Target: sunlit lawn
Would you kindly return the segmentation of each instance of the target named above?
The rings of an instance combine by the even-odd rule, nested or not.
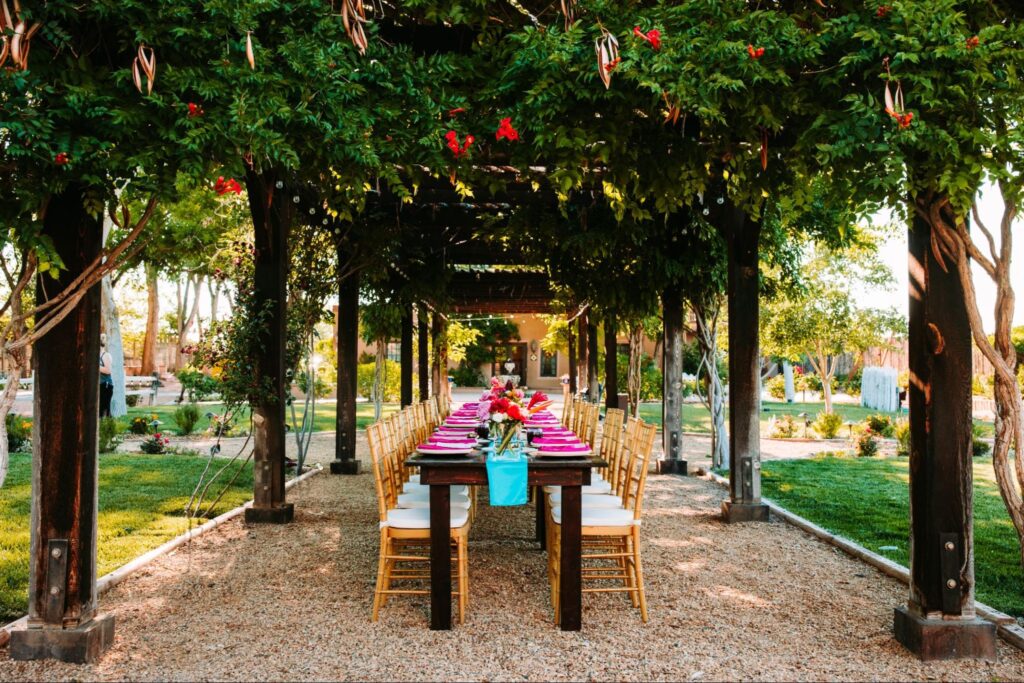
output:
[[[159,428],[168,432],[172,435],[178,433],[174,418],[178,405],[160,405],[155,407],[141,406],[128,409],[128,415],[123,419],[126,423],[137,416],[149,416],[155,414],[161,423]],[[317,404],[315,408],[314,431],[333,431],[336,427],[336,404],[332,401]],[[196,433],[201,433],[209,427],[210,421],[206,416],[207,413],[220,414],[224,409],[223,404],[211,403],[199,403],[200,420],[196,428]],[[372,403],[358,403],[357,408],[357,427],[363,429],[374,421],[374,409]],[[235,419],[236,428],[243,431],[249,431],[249,409],[243,409]],[[295,404],[295,420],[301,422],[303,405]],[[397,404],[385,404],[383,408],[385,414],[399,409]],[[291,423],[292,415],[290,407],[286,407],[286,419]]]
[[[803,460],[766,461],[762,463],[763,489],[765,497],[833,532],[855,541],[871,550],[904,565],[908,563],[909,514],[908,489],[908,461],[903,458],[863,458],[827,455]],[[973,472],[975,485],[974,503],[975,563],[978,600],[1015,616],[1024,616],[1024,580],[1016,534],[999,494],[990,458],[976,458]],[[881,550],[887,546],[894,546],[897,550]]]
[[[801,413],[805,413],[812,421],[824,408],[824,403],[820,402],[794,403],[790,404],[774,401],[764,401],[762,405],[761,420],[762,434],[767,435],[767,426],[770,418],[790,415],[797,419],[798,424],[802,424]],[[700,403],[685,403],[682,409],[683,429],[690,432],[711,433],[711,423],[710,412]],[[833,403],[834,412],[843,417],[844,423],[848,422],[861,423],[870,415],[886,414],[893,418],[906,417],[908,413],[885,413],[856,405]],[[659,402],[641,403],[640,416],[646,421],[662,425],[662,404]],[[975,420],[975,424],[979,425],[986,436],[992,436],[993,430],[992,423]],[[840,437],[848,436],[848,429],[845,425],[840,431]]]
[[[188,526],[183,510],[207,462],[206,458],[193,455],[134,455],[111,454],[101,456],[99,465],[98,570],[100,577],[187,530]],[[22,616],[27,609],[31,471],[30,455],[13,453],[9,473],[0,497],[0,623]],[[251,499],[253,483],[251,465],[247,465],[211,513],[220,514]],[[222,489],[219,478],[210,488],[206,500],[211,503]],[[225,483],[234,469],[221,476]]]

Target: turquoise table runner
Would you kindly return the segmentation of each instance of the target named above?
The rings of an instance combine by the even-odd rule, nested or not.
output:
[[[528,500],[527,469],[527,458],[523,453],[498,455],[489,454],[486,462],[489,486],[489,501],[491,506],[508,506],[525,505]]]

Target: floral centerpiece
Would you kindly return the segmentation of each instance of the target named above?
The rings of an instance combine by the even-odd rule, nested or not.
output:
[[[496,378],[492,378],[492,389],[483,396],[477,417],[488,422],[492,432],[500,436],[496,450],[499,455],[505,452],[530,416],[551,404],[546,395],[536,391],[524,405],[525,393],[520,389],[514,387],[510,381],[503,386]]]

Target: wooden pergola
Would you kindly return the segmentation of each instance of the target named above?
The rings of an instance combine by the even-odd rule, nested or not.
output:
[[[922,657],[995,656],[994,626],[974,617],[971,476],[971,336],[959,278],[935,260],[928,223],[916,217],[910,232],[910,284],[911,566],[909,605],[896,609],[895,636]],[[35,427],[29,628],[13,641],[18,653],[27,657],[56,656],[74,661],[94,660],[112,641],[113,622],[99,612],[96,597],[97,402],[100,304],[98,286],[84,297],[70,316],[36,345]],[[438,268],[455,268],[446,286],[451,310],[458,313],[530,313],[551,311],[552,289],[545,273],[469,268],[516,264],[518,257],[474,238],[480,211],[508,211],[526,202],[554,203],[553,195],[513,184],[490,199],[468,203],[441,186],[425,187],[404,211],[429,227],[422,237],[436,253]],[[728,256],[730,494],[722,518],[730,523],[768,520],[768,508],[761,499],[759,426],[760,392],[758,249],[761,226],[727,201],[707,217],[727,238]],[[285,396],[287,385],[284,356],[288,231],[304,214],[301,206],[283,200],[266,176],[247,178],[255,222],[256,254],[254,284],[257,299],[270,305],[266,341],[254,360],[258,375],[273,382],[275,399],[255,406],[254,505],[245,512],[248,523],[287,523],[293,520],[293,505],[285,500]],[[356,376],[360,282],[356,273],[339,280],[338,388],[336,457],[329,470],[335,474],[356,474]],[[664,473],[685,474],[681,412],[682,394],[683,292],[668,285],[661,293],[664,310]],[[428,387],[427,344],[443,334],[445,319],[430,301],[407,303],[402,322],[401,403],[413,401],[413,335],[418,331],[420,397],[442,391],[444,357],[435,357]],[[89,217],[61,215],[58,207],[46,213],[43,229],[66,266],[60,285],[73,280],[100,252],[100,223]],[[583,306],[571,315],[576,327],[570,341],[572,390],[581,366],[592,378],[596,373],[596,327]],[[605,335],[609,405],[616,401],[614,335]],[[65,230],[66,225],[89,225],[85,231]]]

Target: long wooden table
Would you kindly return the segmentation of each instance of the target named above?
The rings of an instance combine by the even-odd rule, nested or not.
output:
[[[451,626],[451,607],[452,585],[450,562],[450,485],[488,485],[486,460],[483,454],[475,453],[468,457],[437,457],[420,454],[409,458],[405,466],[420,468],[420,484],[430,485],[430,520],[431,630],[449,630]],[[561,629],[567,631],[581,631],[581,487],[590,484],[592,468],[608,466],[602,459],[592,456],[576,458],[528,458],[528,485],[538,488],[549,485],[562,487],[560,594]],[[539,490],[535,497],[539,515],[543,515],[543,492]]]

